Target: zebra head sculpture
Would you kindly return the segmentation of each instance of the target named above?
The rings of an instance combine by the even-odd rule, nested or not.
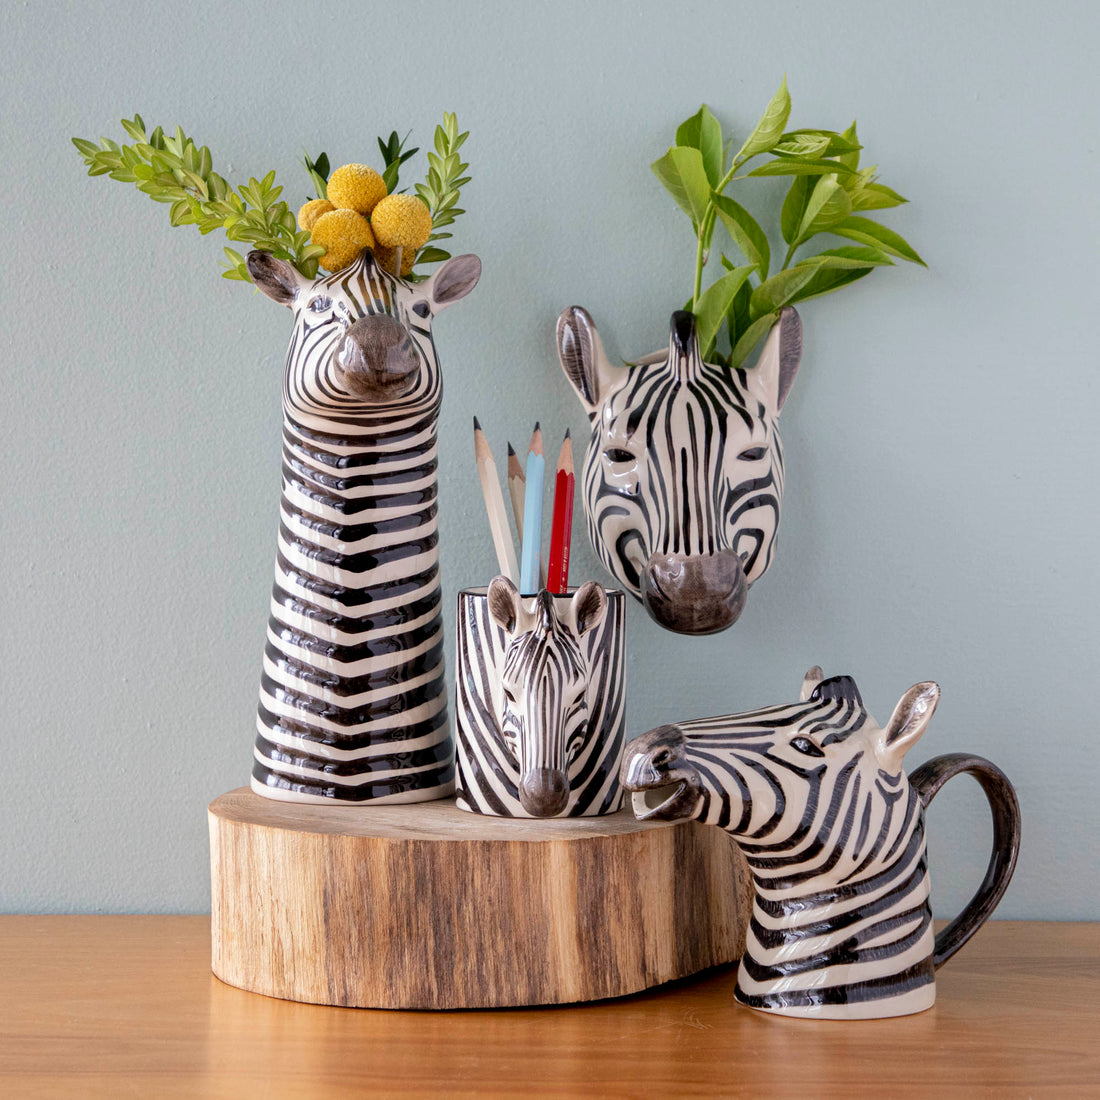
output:
[[[282,494],[275,576],[261,685],[251,786],[260,794],[290,801],[413,802],[446,796],[454,789],[454,747],[447,721],[437,530],[437,423],[443,386],[430,325],[436,313],[473,290],[482,269],[476,256],[459,256],[442,265],[430,279],[415,285],[384,272],[368,250],[346,269],[311,281],[271,254],[252,251],[247,264],[258,289],[293,311],[295,322],[284,369]]]
[[[958,949],[991,912],[1011,879],[1019,837],[1019,809],[1010,783],[998,768],[979,757],[953,754],[932,760],[906,778],[902,759],[921,736],[937,706],[940,688],[933,682],[918,683],[906,691],[883,728],[867,712],[854,682],[844,675],[825,679],[817,666],[806,675],[798,703],[660,727],[629,743],[624,756],[621,776],[639,819],[690,819],[724,828],[741,847],[757,893],[735,996],[749,1006],[788,1015],[846,1018],[902,1015],[928,1008],[935,1000],[934,969]],[[983,886],[963,913],[936,938],[932,932],[923,809],[946,779],[964,770],[976,774],[994,810],[994,853]]]
[[[681,310],[672,315],[669,348],[630,366],[614,367],[607,358],[591,316],[576,305],[562,312],[557,325],[558,353],[566,375],[589,415],[593,428],[583,470],[583,498],[592,545],[611,573],[643,603],[651,617],[663,627],[686,634],[708,634],[728,628],[740,616],[749,586],[765,572],[772,561],[783,487],[783,466],[777,419],[797,372],[801,351],[801,322],[793,307],[784,309],[768,337],[756,368],[732,370],[702,362],[693,314]]]
[[[491,618],[505,632],[506,646],[500,675],[501,699],[501,733],[519,768],[519,799],[524,810],[533,817],[557,816],[566,808],[570,792],[569,769],[588,742],[589,726],[588,694],[589,670],[581,639],[603,623],[607,610],[607,598],[601,586],[589,581],[576,591],[564,616],[559,617],[553,596],[543,589],[537,596],[533,615],[526,611],[518,589],[507,577],[497,576],[488,588],[488,608]]]

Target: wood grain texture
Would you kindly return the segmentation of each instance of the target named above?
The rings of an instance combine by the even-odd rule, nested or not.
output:
[[[206,917],[0,917],[0,1097],[43,1097],[317,1097],[403,1096],[768,1097],[772,1100],[844,1097],[1086,1097],[1100,1091],[1100,1049],[1095,1040],[1100,1004],[1100,924],[991,922],[939,973],[937,1006],[915,1017],[867,1022],[792,1021],[756,1013],[733,1004],[734,967],[616,1001],[551,1009],[418,1013],[327,1008],[260,997],[223,984],[209,973],[209,923]]]
[[[243,788],[216,799],[210,806],[213,971],[226,982],[254,992],[317,1004],[366,1007],[434,1009],[556,1004],[621,996],[737,959],[742,951],[752,893],[741,855],[723,832],[692,824],[637,823],[629,811],[603,817],[527,821],[486,817],[459,811],[449,799],[415,806],[332,807],[273,802]]]

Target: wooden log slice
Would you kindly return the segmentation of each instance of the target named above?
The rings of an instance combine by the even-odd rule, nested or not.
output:
[[[499,819],[459,811],[450,799],[408,806],[328,807],[272,801],[242,788],[217,798],[209,807],[212,887],[212,969],[228,984],[272,996],[320,1004],[361,1007],[439,1009],[554,1004],[621,996],[735,960],[742,951],[752,895],[750,882],[738,849],[723,831],[690,823],[640,823],[627,811],[604,817],[544,820]]]

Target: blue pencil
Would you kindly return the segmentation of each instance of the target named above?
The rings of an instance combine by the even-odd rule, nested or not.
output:
[[[543,445],[540,425],[536,423],[527,458],[523,530],[520,572],[520,592],[524,595],[536,595],[539,587],[544,467]]]

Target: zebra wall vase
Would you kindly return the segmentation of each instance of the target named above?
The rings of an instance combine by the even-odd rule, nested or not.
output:
[[[592,319],[583,308],[574,306],[562,312],[557,325],[558,353],[565,373],[589,415],[593,429],[584,464],[582,498],[593,548],[617,580],[643,602],[650,616],[662,627],[685,634],[709,634],[728,628],[740,616],[749,587],[764,574],[772,561],[783,488],[783,466],[777,419],[794,379],[801,355],[801,323],[794,308],[785,308],[770,333],[754,370],[730,369],[702,362],[693,314],[679,310],[671,316],[670,347],[631,366],[615,367],[607,358]]]
[[[425,283],[408,283],[381,270],[368,250],[349,267],[311,282],[270,254],[254,251],[248,255],[248,268],[259,290],[294,311],[294,326],[284,372],[282,493],[276,567],[258,713],[252,788],[263,796],[294,801],[415,802],[450,795],[454,785],[453,742],[447,721],[437,530],[437,421],[443,389],[430,322],[441,309],[471,292],[480,277],[481,262],[472,254],[448,260]]]
[[[458,807],[482,814],[521,818],[603,815],[619,810],[622,797],[619,776],[625,729],[624,664],[625,595],[590,582],[566,594],[552,595],[545,590],[524,598],[508,578],[498,575],[486,589],[464,590],[458,597],[456,697]]]
[[[921,736],[938,703],[939,687],[930,682],[916,684],[903,695],[886,726],[880,728],[864,707],[855,683],[844,675],[825,679],[816,666],[806,675],[799,703],[660,727],[628,744],[622,774],[638,819],[692,819],[724,828],[742,849],[755,886],[753,913],[737,978],[736,999],[747,1006],[789,1016],[850,1019],[908,1015],[935,1003],[934,970],[952,956],[988,917],[1006,889],[1015,867],[1020,831],[1019,805],[1010,782],[996,766],[980,757],[953,753],[930,760],[906,778],[902,757]],[[937,935],[933,934],[923,812],[948,777],[970,772],[982,786],[993,808],[993,853],[982,885],[962,913]]]

